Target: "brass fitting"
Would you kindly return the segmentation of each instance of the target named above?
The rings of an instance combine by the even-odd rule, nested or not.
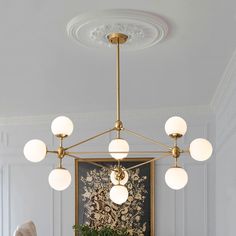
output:
[[[123,180],[125,177],[125,175],[124,170],[120,167],[116,167],[114,170],[116,175],[115,176],[116,180],[119,181]]]
[[[127,39],[128,41],[128,36],[124,34],[120,33],[112,33],[107,36],[107,37],[110,43],[113,44],[122,44],[126,43]]]
[[[62,159],[63,157],[64,159],[65,153],[65,149],[63,147],[59,147],[57,151],[58,153],[58,158]]]
[[[121,131],[123,129],[123,125],[122,121],[118,120],[115,122],[115,128],[117,131]]]
[[[173,147],[171,151],[172,155],[174,158],[178,158],[180,156],[181,152],[180,148],[178,146],[174,146],[176,147]]]

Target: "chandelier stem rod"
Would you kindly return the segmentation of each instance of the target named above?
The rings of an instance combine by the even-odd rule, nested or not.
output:
[[[59,164],[59,168],[62,168],[62,159],[60,157]]]
[[[120,160],[117,161],[118,165],[118,168],[120,168]]]
[[[178,158],[175,158],[175,166],[177,169],[178,165]]]
[[[77,146],[78,146],[89,141],[99,137],[108,133],[115,130],[115,128],[111,128],[113,129],[110,129],[101,133],[98,134],[87,139],[75,144],[68,147],[64,149],[65,151]]]
[[[174,146],[177,147],[177,142],[178,138],[176,137],[174,137]]]
[[[118,37],[117,45],[116,66],[116,96],[117,112],[117,118],[116,116],[117,121],[120,121],[120,44],[119,39]],[[118,130],[117,133],[117,138],[120,138],[120,130]]]
[[[63,147],[63,137],[60,137],[60,147]]]

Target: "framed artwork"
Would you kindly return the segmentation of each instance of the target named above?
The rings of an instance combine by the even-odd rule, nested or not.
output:
[[[117,229],[126,228],[132,236],[154,236],[154,163],[152,162],[129,170],[129,168],[150,160],[150,158],[127,158],[121,162],[121,166],[125,167],[129,175],[129,179],[125,186],[127,187],[129,194],[128,200],[120,206],[112,202],[109,197],[109,191],[113,185],[110,179],[110,169],[114,168],[118,163],[111,158],[89,158],[85,160],[96,162],[104,167],[97,166],[91,163],[85,162],[78,159],[75,160],[75,224],[85,224],[99,229],[105,226],[109,226]]]

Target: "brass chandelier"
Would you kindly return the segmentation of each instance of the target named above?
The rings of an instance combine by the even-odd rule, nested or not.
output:
[[[165,125],[165,130],[168,136],[173,140],[173,144],[170,146],[158,141],[128,129],[124,126],[121,119],[120,98],[120,45],[126,43],[128,39],[127,35],[120,33],[112,33],[107,36],[107,39],[111,44],[116,45],[116,119],[114,127],[104,131],[70,146],[65,147],[63,143],[64,139],[71,135],[73,131],[73,124],[71,120],[64,116],[60,116],[54,119],[51,125],[52,132],[59,140],[59,146],[57,150],[48,150],[44,142],[37,139],[32,140],[26,143],[24,147],[24,155],[29,161],[36,162],[42,161],[46,156],[48,154],[55,154],[59,161],[59,166],[50,173],[48,178],[50,186],[54,189],[60,191],[64,190],[71,184],[71,176],[68,170],[65,169],[62,164],[64,158],[69,157],[81,160],[103,168],[109,168],[100,164],[85,158],[86,157],[81,158],[81,155],[87,155],[110,154],[118,164],[112,169],[110,169],[110,176],[111,180],[114,185],[110,191],[110,199],[117,204],[121,204],[127,201],[128,195],[128,191],[125,185],[129,179],[128,170],[168,157],[172,157],[174,161],[174,165],[168,169],[165,175],[166,184],[171,188],[175,190],[181,189],[188,183],[188,177],[187,173],[183,168],[179,166],[178,161],[181,155],[182,154],[186,153],[190,154],[192,158],[198,161],[203,161],[208,159],[212,154],[213,149],[211,143],[205,139],[201,138],[198,138],[192,141],[188,149],[183,149],[178,146],[178,140],[187,132],[187,126],[185,121],[181,117],[175,116],[168,119]],[[108,151],[72,151],[72,148],[79,147],[83,144],[102,136],[111,132],[116,132],[116,138],[111,141],[108,147]],[[121,138],[124,132],[137,137],[155,145],[163,148],[163,150],[137,151],[129,151],[129,145],[127,141]],[[124,159],[129,155],[139,155],[152,156],[152,159],[137,165],[125,169],[122,165],[122,160]]]

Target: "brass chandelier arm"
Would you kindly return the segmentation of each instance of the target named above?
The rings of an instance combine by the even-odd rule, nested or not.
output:
[[[127,170],[131,170],[139,167],[150,163],[164,158],[170,156],[170,154],[164,154],[159,157],[155,158],[154,158],[145,162],[132,166],[128,168],[127,169]]]
[[[138,137],[143,139],[151,143],[156,144],[157,144],[166,148],[168,148],[168,150],[172,149],[172,147],[158,141],[150,138],[138,133],[125,128],[123,128],[124,132],[125,130],[126,132]]]
[[[132,154],[130,155],[135,154],[166,154],[171,155],[171,151],[131,151],[127,152],[113,152],[111,153],[118,154],[124,153],[127,154]],[[104,151],[83,151],[79,152],[66,152],[66,154],[77,155],[92,154],[90,155],[97,154],[109,154],[112,152]]]
[[[58,151],[55,151],[47,150],[47,153],[56,154],[58,154]]]
[[[112,170],[112,169],[108,167],[97,163],[93,161],[89,161],[88,159],[81,158],[81,157],[66,153],[66,156],[68,156],[81,161],[89,163],[93,165],[98,166],[98,167],[107,169]]]
[[[185,149],[181,151],[183,152],[181,153],[185,153],[190,154],[190,150],[189,149]]]
[[[116,170],[109,167],[103,165],[93,161],[89,161],[88,159],[82,158],[78,156],[70,154],[67,153],[66,156],[71,157],[78,160],[88,163],[92,164],[93,165],[98,167],[107,169],[111,171],[115,171]],[[145,162],[132,166],[128,168],[125,169],[130,170],[131,170],[139,167],[150,163],[164,158],[170,156],[169,152],[167,155],[167,153],[160,156],[161,157],[154,158]]]
[[[107,130],[98,134],[87,139],[77,143],[68,147],[64,148],[65,151],[77,146],[78,146],[92,140],[104,135],[110,132],[115,130],[115,128],[113,128],[108,130]]]

